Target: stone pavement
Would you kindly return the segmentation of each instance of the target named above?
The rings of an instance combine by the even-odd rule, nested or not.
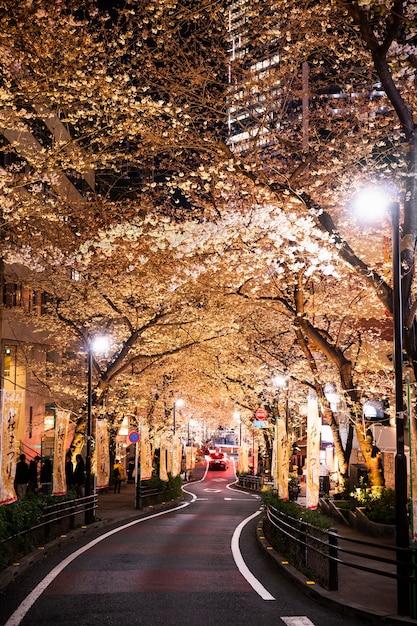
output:
[[[261,520],[256,531],[259,544],[275,562],[278,569],[303,593],[323,604],[345,615],[354,616],[358,624],[385,624],[389,625],[408,624],[417,624],[417,620],[397,615],[396,604],[396,580],[384,576],[372,574],[350,567],[339,565],[339,591],[327,591],[307,578],[297,570],[285,562],[284,558],[271,548],[263,537]],[[97,535],[109,526],[114,526],[125,521],[146,515],[153,511],[170,506],[174,503],[169,503],[147,507],[140,511],[135,509],[135,484],[123,483],[120,494],[109,490],[100,493],[98,497],[97,521],[72,533],[85,533],[89,535]],[[0,573],[0,589],[4,588],[8,583],[24,571],[24,565],[29,566],[61,546],[63,542],[74,538],[69,534],[66,539],[58,539],[47,545],[42,553],[29,555],[22,560],[19,572],[10,567]],[[371,541],[369,537],[360,534],[346,526],[335,523],[335,528],[341,536]],[[194,480],[198,480],[203,476],[205,469],[204,464],[197,468],[193,476]],[[360,557],[340,555],[341,560],[363,563]],[[303,504],[303,494],[297,502]],[[357,546],[346,545],[349,548],[355,550]],[[381,568],[392,567],[381,563]],[[343,540],[339,539],[339,545],[343,546]],[[363,550],[369,552],[367,545]]]

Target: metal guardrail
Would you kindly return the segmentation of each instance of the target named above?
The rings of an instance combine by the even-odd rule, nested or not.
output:
[[[24,540],[40,544],[51,538],[69,530],[73,530],[76,526],[76,517],[82,515],[94,519],[94,512],[98,505],[98,498],[96,493],[86,497],[63,501],[47,506],[44,510],[37,524],[0,541],[0,546],[4,548],[8,547],[13,550],[13,545],[17,545]]]
[[[245,476],[239,476],[238,482],[240,486],[258,491],[261,490],[264,484],[264,479],[260,476],[254,476],[249,475]]]
[[[402,577],[407,584],[415,585],[417,578],[416,552],[415,548],[405,549],[379,544],[341,535],[334,529],[325,530],[317,528],[301,520],[290,517],[269,505],[266,509],[266,517],[273,532],[269,538],[277,545],[277,549],[288,555],[295,567],[308,568],[314,569],[320,583],[332,591],[336,591],[338,587],[338,567],[342,565],[377,575],[397,579],[398,575],[396,569],[398,562],[398,556],[406,555],[408,576]],[[381,568],[381,564],[387,565],[386,569]],[[364,547],[369,548],[368,552],[364,552]]]
[[[175,497],[173,488],[163,491],[157,488],[153,488],[145,485],[139,485],[138,483],[136,490],[135,509],[142,509],[144,505],[149,505],[160,504],[165,501],[172,499]]]

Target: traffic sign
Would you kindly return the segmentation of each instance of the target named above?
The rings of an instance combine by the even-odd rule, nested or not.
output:
[[[140,436],[138,432],[137,431],[133,431],[129,433],[129,439],[131,443],[137,443],[139,440]]]
[[[253,427],[256,429],[265,429],[269,427],[269,423],[268,421],[263,419],[261,420],[257,420],[255,419],[253,423]]]
[[[267,410],[262,408],[258,408],[255,413],[255,418],[258,420],[266,420],[268,416],[268,414]]]

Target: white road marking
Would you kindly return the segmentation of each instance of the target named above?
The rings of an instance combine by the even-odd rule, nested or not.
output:
[[[271,595],[254,575],[250,571],[243,559],[239,546],[239,541],[241,533],[245,525],[253,519],[261,514],[261,510],[256,512],[241,522],[236,528],[232,536],[231,547],[232,553],[237,567],[243,576],[261,598],[265,600],[275,600],[275,598]]]
[[[222,491],[219,489],[215,489],[208,488],[204,489],[205,492],[212,493],[218,493]]]
[[[314,626],[313,622],[312,622],[305,616],[298,616],[282,617],[281,615],[281,620],[288,626]]]
[[[245,501],[247,502],[252,500],[249,498],[236,498],[224,497],[224,500],[227,501]]]
[[[236,483],[234,481],[233,483],[229,483],[226,487],[228,489],[236,493],[243,494],[241,493],[246,493],[247,497],[248,495],[248,499],[250,498],[261,499],[261,496],[256,493],[251,493],[242,491],[241,489],[237,489],[236,487]]]
[[[32,591],[18,607],[5,624],[5,626],[18,626],[35,602],[46,589],[54,580],[72,561],[85,552],[105,539],[120,531],[152,518],[161,516],[171,512],[179,510],[188,507],[196,498],[195,494],[190,494],[194,496],[192,501],[185,503],[174,508],[149,515],[130,522],[122,526],[109,531],[85,545],[59,563]]]
[[[187,507],[198,499],[196,495],[184,488],[182,490],[192,496],[192,500],[176,507],[155,513],[146,516],[130,522],[105,533],[93,540],[70,555],[62,561],[46,575],[42,581],[38,584],[13,613],[7,621],[4,626],[18,626],[36,601],[61,572],[73,561],[85,552],[99,543],[116,533],[140,523]],[[262,511],[258,511],[251,516],[242,521],[235,530],[232,538],[231,547],[234,560],[240,572],[256,592],[265,600],[276,600],[252,574],[246,565],[240,552],[239,545],[239,540],[241,532],[245,525],[255,517],[259,515]],[[311,626],[311,622],[304,622],[296,623],[286,622],[288,626]],[[195,482],[203,482],[207,473],[207,468],[204,476],[201,480]],[[221,491],[207,489],[204,491]],[[293,618],[282,618],[285,620]]]

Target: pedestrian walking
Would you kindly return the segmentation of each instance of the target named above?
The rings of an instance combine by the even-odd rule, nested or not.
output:
[[[21,500],[26,496],[29,479],[29,467],[26,461],[26,455],[22,453],[19,458],[19,460],[16,465],[15,479],[14,483],[16,494],[18,499]]]
[[[52,462],[50,458],[46,458],[43,463],[41,467],[40,476],[41,487],[42,491],[42,495],[50,495],[52,490]]]
[[[76,458],[76,466],[74,472],[73,479],[77,497],[84,498],[85,490],[85,464],[83,459],[81,455],[77,453]]]
[[[121,460],[116,459],[113,469],[114,487],[114,493],[120,493],[122,481],[125,480],[123,467],[120,461]]]
[[[39,490],[38,467],[39,462],[41,459],[41,457],[37,455],[29,463],[29,480],[27,489],[27,493],[38,494]]]

